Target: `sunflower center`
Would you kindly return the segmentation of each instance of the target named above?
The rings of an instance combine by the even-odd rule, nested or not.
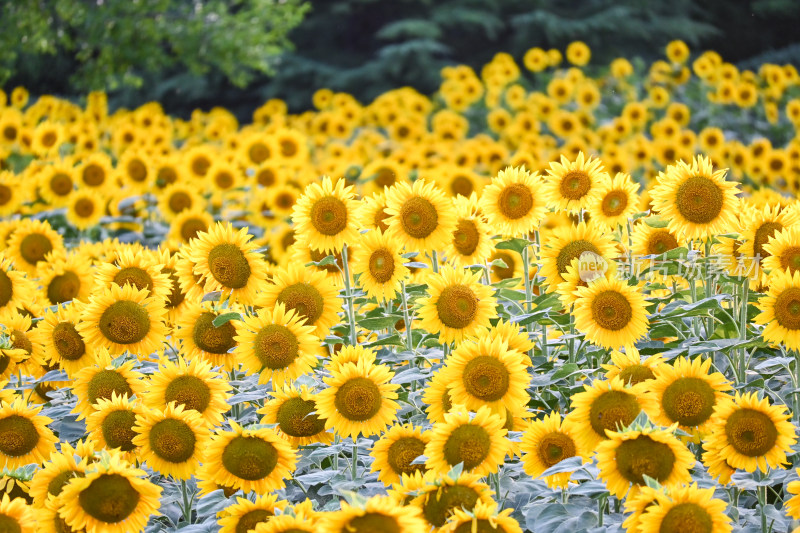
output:
[[[254,348],[255,354],[264,367],[274,370],[283,369],[289,366],[298,357],[299,349],[299,344],[297,338],[291,330],[284,325],[276,324],[270,324],[263,327],[256,336],[254,342]]]
[[[777,297],[774,304],[774,313],[776,321],[782,326],[790,330],[795,330],[800,329],[800,288],[790,287],[780,293]]]
[[[217,186],[221,189],[226,189],[230,188],[234,185],[235,181],[233,176],[230,172],[224,171],[219,171],[214,176],[214,181]]]
[[[339,198],[332,196],[326,196],[317,200],[313,205],[311,209],[310,216],[311,223],[318,232],[324,235],[331,236],[339,234],[346,228],[348,220],[348,212],[346,204]]]
[[[662,519],[659,531],[668,532],[695,533],[711,533],[714,529],[713,520],[707,511],[699,505],[694,503],[681,503],[671,508]]]
[[[0,205],[5,205],[9,203],[13,197],[13,193],[11,188],[5,185],[0,185]]]
[[[505,533],[505,529],[494,521],[487,519],[474,519],[463,523],[453,530],[454,533]]]
[[[559,187],[561,196],[569,200],[579,200],[585,196],[590,191],[592,183],[591,178],[585,171],[579,170],[571,170],[562,178]]]
[[[278,463],[278,452],[272,444],[262,439],[255,437],[236,436],[225,448],[222,454],[222,463],[229,472],[242,479],[253,481],[265,478],[272,472]]]
[[[486,459],[491,449],[491,438],[488,432],[482,427],[471,424],[464,424],[453,430],[447,439],[444,446],[444,455],[449,465],[456,465],[463,462],[465,470],[470,470],[478,466]]]
[[[231,322],[227,322],[219,327],[213,326],[213,320],[218,316],[214,313],[210,312],[203,312],[195,323],[192,336],[195,343],[200,349],[208,353],[215,354],[224,354],[237,345],[234,339],[235,333],[235,328]]]
[[[567,272],[567,269],[570,265],[573,259],[577,259],[585,252],[591,252],[600,256],[602,255],[597,247],[589,241],[581,240],[575,240],[562,247],[556,259],[559,274],[563,274]]]
[[[347,419],[353,421],[363,421],[368,420],[374,416],[380,411],[382,404],[382,396],[378,385],[368,378],[362,377],[357,377],[348,380],[338,388],[336,392],[334,402],[337,409],[342,416]]]
[[[208,227],[202,219],[196,218],[190,218],[182,222],[180,229],[180,233],[183,240],[187,242],[197,237],[198,233],[207,231]]]
[[[572,438],[561,432],[551,432],[542,437],[537,450],[540,461],[549,468],[550,467],[566,459],[576,455],[576,447]]]
[[[105,172],[103,168],[96,164],[90,164],[84,168],[82,175],[84,183],[89,186],[94,187],[100,186],[105,180]]]
[[[196,438],[194,433],[190,427],[183,421],[175,419],[165,419],[154,424],[150,430],[149,437],[149,443],[151,448],[158,457],[166,461],[174,463],[182,463],[188,460],[193,456],[195,449]]]
[[[103,369],[92,377],[89,383],[87,396],[90,404],[94,405],[100,399],[111,399],[112,393],[116,392],[119,395],[127,394],[129,397],[133,396],[133,391],[125,377],[115,370],[111,369]]]
[[[6,272],[0,269],[0,307],[4,307],[11,300],[13,296],[13,284],[10,278]]]
[[[608,217],[615,217],[620,215],[624,212],[628,205],[628,196],[624,191],[614,190],[606,194],[601,203],[601,209],[604,215]]]
[[[190,195],[186,193],[181,191],[177,191],[172,194],[169,199],[168,204],[170,210],[174,213],[179,213],[186,209],[190,209],[192,206],[192,199]]]
[[[477,248],[480,241],[480,234],[474,221],[461,219],[458,223],[453,235],[453,244],[460,255],[469,256],[473,254]]]
[[[281,404],[277,413],[277,421],[282,432],[292,437],[310,437],[316,435],[325,430],[325,420],[320,418],[315,412],[316,406],[314,400],[304,400],[298,397],[288,399]]]
[[[19,349],[24,350],[27,354],[31,354],[33,349],[33,345],[26,333],[20,330],[14,329],[11,333],[10,338],[11,336],[12,347],[15,349]]]
[[[256,142],[249,147],[248,153],[249,157],[253,162],[257,164],[261,163],[270,157],[271,151],[268,146],[260,142]]]
[[[102,313],[99,323],[99,328],[106,338],[117,344],[131,344],[139,342],[146,337],[150,329],[150,318],[145,307],[133,301],[123,300],[112,304]]]
[[[73,324],[68,322],[61,322],[54,327],[52,334],[52,338],[53,344],[59,356],[63,359],[74,361],[80,359],[86,352],[86,348],[85,343]]]
[[[258,184],[264,187],[268,188],[275,184],[277,178],[274,171],[269,168],[265,168],[258,172],[257,176],[257,180]]]
[[[224,286],[228,288],[239,289],[246,286],[251,274],[250,266],[244,253],[235,244],[229,243],[224,243],[216,246],[209,252],[208,257],[209,269],[216,280]]]
[[[141,498],[139,493],[127,478],[119,474],[105,474],[92,481],[90,485],[79,494],[79,502],[82,509],[93,518],[106,523],[117,523],[123,521],[135,511]]]
[[[395,263],[393,255],[388,249],[379,249],[371,253],[369,260],[369,271],[372,278],[379,283],[385,283],[391,280],[395,270]]]
[[[688,179],[678,188],[675,199],[676,206],[681,215],[691,223],[700,224],[707,224],[715,220],[722,211],[724,203],[724,197],[722,189],[710,178],[702,176],[693,176]]]
[[[425,464],[411,464],[415,459],[424,454],[425,443],[417,437],[403,437],[392,443],[387,452],[387,462],[394,472],[398,474],[411,474],[417,471],[425,471]]]
[[[669,418],[683,426],[690,427],[701,425],[711,417],[716,400],[714,389],[703,379],[691,377],[684,377],[676,380],[665,389],[661,400],[662,408]]]
[[[273,515],[273,513],[265,509],[256,509],[246,513],[239,518],[235,528],[235,533],[246,533],[255,530],[257,525],[260,523],[266,523]]]
[[[44,260],[46,254],[53,250],[53,246],[49,238],[45,235],[38,233],[32,233],[22,239],[19,250],[22,257],[27,263],[34,265],[38,262]]]
[[[656,377],[650,368],[644,365],[636,364],[637,365],[632,365],[625,368],[620,371],[619,376],[623,381],[624,383],[633,385]]]
[[[471,288],[465,285],[451,285],[443,289],[436,304],[437,311],[439,318],[444,325],[451,328],[460,329],[467,327],[472,323],[476,316],[478,309],[478,300]]]
[[[73,190],[73,182],[71,177],[64,173],[58,173],[50,178],[49,185],[50,189],[56,196],[66,196]]]
[[[322,315],[324,308],[324,299],[317,289],[310,284],[301,282],[288,286],[282,290],[277,298],[278,302],[283,303],[287,309],[292,309],[302,318],[306,318],[306,325],[313,325]]]
[[[60,473],[49,481],[47,489],[48,493],[54,496],[58,496],[62,491],[65,485],[71,480],[76,477],[84,477],[84,474],[73,470],[67,470]],[[0,531],[6,531],[0,526]]]
[[[121,287],[128,284],[139,290],[147,289],[148,291],[152,291],[153,284],[151,276],[149,275],[147,271],[139,267],[126,267],[119,270],[115,275],[113,279],[113,282]]]
[[[191,168],[193,173],[198,176],[205,176],[212,163],[204,156],[198,156],[193,159],[191,163]]]
[[[777,233],[781,231],[784,227],[783,225],[777,222],[765,222],[756,230],[754,238],[754,252],[758,258],[763,258],[771,255],[764,249],[764,245]]]
[[[647,246],[648,254],[653,255],[659,255],[678,247],[678,240],[667,230],[661,229],[653,232],[648,239]]]
[[[471,195],[474,190],[474,186],[471,180],[464,176],[456,176],[450,183],[451,192],[455,196],[461,195],[467,198]]]
[[[728,440],[736,451],[748,457],[754,457],[766,455],[774,446],[778,437],[777,428],[768,415],[757,410],[747,408],[743,408],[731,413],[725,425],[725,430]]]
[[[439,490],[428,493],[423,509],[423,514],[426,520],[432,525],[436,527],[442,527],[454,509],[461,509],[472,510],[478,501],[479,496],[475,489],[467,486],[459,485],[454,485],[450,486],[443,486]]]
[[[613,290],[608,290],[597,294],[593,299],[591,307],[593,319],[601,328],[608,330],[617,331],[623,329],[630,323],[632,316],[632,308],[626,297],[622,294]]]
[[[507,218],[515,220],[526,216],[531,210],[533,206],[533,196],[529,188],[520,183],[514,183],[505,187],[501,192],[498,198],[497,207],[500,212]]]
[[[780,259],[781,269],[784,270],[789,269],[792,274],[800,269],[800,247],[796,246],[791,246],[786,248],[781,252]]]
[[[74,205],[74,209],[76,214],[81,218],[90,218],[95,211],[95,206],[94,202],[90,199],[86,198],[80,198]]]
[[[607,438],[605,430],[615,431],[622,427],[626,427],[632,423],[638,415],[641,409],[636,397],[624,391],[606,391],[593,401],[590,410],[590,423],[594,432],[603,438]]]
[[[436,208],[432,202],[420,196],[416,196],[407,200],[402,206],[399,213],[402,226],[405,233],[413,238],[420,239],[424,239],[433,233],[438,226],[439,215]]]
[[[52,304],[58,304],[70,301],[74,299],[80,291],[81,283],[80,279],[74,272],[66,271],[63,274],[55,276],[47,286],[47,294],[48,298]]]
[[[14,414],[0,420],[0,452],[7,456],[14,457],[22,456],[32,451],[36,446],[39,441],[39,434],[35,425],[29,418]]]
[[[173,402],[178,406],[183,406],[187,409],[194,410],[202,414],[207,408],[211,399],[211,394],[210,389],[204,380],[192,375],[183,375],[175,378],[167,385],[164,395],[164,402],[168,405]]]
[[[462,381],[467,393],[481,400],[490,402],[502,399],[509,387],[509,372],[503,363],[495,358],[483,355],[475,358],[468,362],[462,373]]]
[[[137,435],[133,428],[136,422],[136,416],[134,412],[124,409],[110,412],[104,419],[101,425],[101,431],[108,448],[112,449],[118,448],[125,452],[133,451],[136,447],[133,443],[133,438]]]
[[[342,530],[350,533],[401,533],[401,529],[396,518],[383,514],[375,512],[370,512],[363,515],[352,518],[349,522]]]
[[[614,453],[618,470],[623,477],[634,484],[640,485],[644,484],[644,474],[658,481],[664,481],[671,475],[675,461],[675,457],[669,445],[664,443],[655,441],[646,435],[641,435],[635,439],[623,441]]]
[[[295,197],[292,193],[286,192],[282,192],[276,196],[275,201],[276,205],[282,209],[286,210],[291,208],[295,203]]]

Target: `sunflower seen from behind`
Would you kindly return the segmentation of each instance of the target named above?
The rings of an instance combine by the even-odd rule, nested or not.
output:
[[[407,251],[431,252],[443,249],[456,226],[456,213],[451,201],[434,183],[419,179],[412,184],[401,182],[386,190],[386,207],[384,211],[388,216],[386,223],[388,227],[387,234],[401,244]]]
[[[420,427],[415,427],[409,424],[396,424],[386,431],[374,445],[370,454],[374,460],[370,471],[378,473],[378,479],[388,486],[400,482],[401,476],[413,474],[417,472],[425,474],[426,468],[424,464],[414,464],[414,461],[424,454],[425,447],[429,441],[429,434]]]
[[[606,370],[605,377],[607,380],[618,376],[626,384],[634,385],[640,383],[656,379],[655,370],[664,363],[662,355],[653,355],[643,359],[638,351],[635,348],[624,353],[614,350],[611,351],[611,364],[606,364],[600,365]]]
[[[490,184],[481,192],[480,207],[494,233],[512,237],[523,236],[537,229],[545,214],[547,207],[543,192],[542,179],[538,172],[530,173],[523,167],[508,167],[496,175]]]
[[[354,254],[353,275],[358,277],[358,284],[362,287],[369,297],[381,302],[394,299],[400,290],[402,282],[408,278],[409,270],[404,264],[405,260],[401,254],[401,247],[396,241],[391,239],[380,230],[373,230],[361,235],[358,240],[358,245]]]
[[[577,456],[585,458],[586,454],[577,444],[573,423],[569,420],[563,420],[560,414],[556,412],[551,412],[542,419],[530,423],[524,430],[520,447],[522,463],[525,472],[533,478],[537,478],[548,469],[568,458]],[[544,477],[544,480],[550,488],[566,488],[572,472],[563,472]]]
[[[295,447],[306,446],[316,443],[329,444],[333,441],[333,434],[327,431],[325,421],[317,412],[316,399],[316,394],[305,385],[301,385],[298,389],[295,385],[285,385],[281,387],[276,387],[272,394],[273,398],[268,401],[263,408],[259,409],[258,413],[264,415],[261,420],[262,424],[275,425],[279,432]]]
[[[313,248],[327,253],[340,252],[345,244],[354,242],[357,238],[356,209],[358,204],[354,197],[353,187],[347,186],[345,180],[337,180],[335,184],[330,177],[325,176],[320,183],[313,183],[307,186],[303,194],[295,204],[292,215],[292,220],[297,233],[306,237],[308,242]]]

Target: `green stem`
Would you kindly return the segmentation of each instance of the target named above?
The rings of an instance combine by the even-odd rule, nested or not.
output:
[[[525,246],[522,251],[523,269],[524,283],[526,299],[525,304],[526,313],[532,312],[532,302],[533,296],[531,282],[529,274],[530,270],[529,247]],[[532,328],[531,324],[530,323],[526,325],[527,332]]]
[[[412,342],[412,325],[408,305],[408,301],[405,281],[401,281],[402,308],[403,316],[405,326],[406,340],[406,349],[413,352],[414,348]]]
[[[430,257],[431,261],[432,269],[434,273],[439,273],[438,255],[436,250],[432,251]]]
[[[748,307],[749,299],[749,280],[744,276],[742,287],[742,294],[740,314],[740,335],[743,341],[747,340]],[[739,383],[744,383],[746,376],[746,357],[747,351],[745,347],[741,348],[739,367],[739,373],[737,381]]]
[[[349,321],[350,344],[354,346],[357,345],[357,336],[355,315],[354,306],[354,300],[350,276],[348,261],[348,248],[347,244],[344,244],[342,251],[343,275],[345,287],[345,296],[347,311],[348,323]]]
[[[358,454],[357,437],[353,438],[352,459],[352,471],[351,469],[352,476],[352,480],[355,481],[357,477],[357,470]]]
[[[767,486],[758,486],[757,489],[757,497],[759,505],[761,522],[761,529],[762,533],[768,533],[766,512],[765,510],[767,491]]]
[[[191,499],[188,494],[187,484],[185,480],[181,480],[181,488],[183,503],[183,517],[185,522],[191,523],[191,510],[192,512],[191,503]]]

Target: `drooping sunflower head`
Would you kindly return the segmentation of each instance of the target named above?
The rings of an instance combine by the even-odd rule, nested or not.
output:
[[[327,252],[340,252],[345,243],[355,241],[357,236],[355,211],[357,205],[352,187],[345,185],[345,180],[339,180],[335,183],[328,177],[324,177],[321,183],[314,183],[307,186],[303,195],[295,204],[292,219],[297,232],[306,237],[309,243],[313,248]]]
[[[449,262],[461,267],[477,264],[483,264],[489,257],[493,248],[491,237],[492,232],[488,224],[481,214],[476,195],[474,194],[467,198],[461,196],[454,198],[454,204],[456,208],[457,224],[452,236],[445,249],[446,255]]]
[[[387,222],[388,228],[387,235],[401,243],[407,252],[416,251],[425,252],[443,249],[456,225],[456,215],[452,203],[434,183],[419,179],[411,185],[404,182],[396,185],[386,191],[386,204],[385,213],[389,215]]]
[[[541,176],[536,172],[532,174],[522,167],[514,168],[508,168],[499,172],[490,185],[484,189],[480,202],[481,211],[486,215],[490,227],[497,233],[507,236],[523,236],[535,230],[539,225],[547,208],[547,204],[543,196]]]

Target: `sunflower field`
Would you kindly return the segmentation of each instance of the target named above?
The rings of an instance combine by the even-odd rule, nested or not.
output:
[[[467,66],[445,67],[439,91],[429,97],[407,87],[388,91],[368,104],[325,88],[315,91],[312,111],[292,115],[282,100],[268,100],[243,125],[225,108],[194,112],[188,121],[167,115],[158,103],[110,112],[106,94],[94,91],[79,103],[15,88],[0,92],[0,454],[0,532],[449,533],[664,533],[793,532],[800,521],[800,215],[800,74],[792,65],[767,64],[743,71],[713,52],[694,52],[677,40],[652,64],[620,57],[607,66],[590,64],[591,48],[576,40],[564,50],[532,48],[520,59],[501,52],[478,72]]]

